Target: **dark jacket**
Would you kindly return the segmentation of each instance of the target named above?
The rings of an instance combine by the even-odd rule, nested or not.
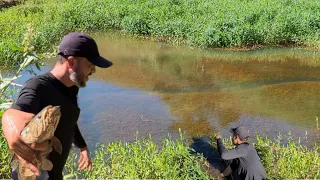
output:
[[[246,142],[236,146],[235,148],[231,149],[226,149],[223,144],[221,139],[218,139],[217,142],[218,150],[223,160],[232,160],[232,162],[230,166],[232,170],[232,171],[237,173],[240,179],[249,180],[263,180],[267,179],[267,175],[265,170],[262,164],[255,148],[250,144]]]

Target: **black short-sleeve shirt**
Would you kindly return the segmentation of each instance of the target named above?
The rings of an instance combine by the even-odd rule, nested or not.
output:
[[[40,75],[34,77],[28,80],[23,86],[18,96],[16,101],[11,108],[31,113],[36,114],[42,110],[45,106],[50,105],[54,106],[59,105],[61,110],[61,116],[60,121],[55,132],[55,136],[61,141],[62,147],[62,156],[53,150],[49,155],[49,159],[53,162],[53,169],[49,173],[50,179],[62,179],[62,172],[72,145],[72,142],[77,146],[81,148],[86,146],[85,142],[82,137],[77,124],[80,112],[77,102],[78,87],[75,86],[69,87],[66,86],[57,79],[51,72],[47,72],[47,73]]]

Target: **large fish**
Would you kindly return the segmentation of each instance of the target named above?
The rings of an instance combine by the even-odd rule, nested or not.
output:
[[[37,178],[32,171],[26,167],[26,165],[19,160],[15,154],[16,154],[26,159],[29,161],[41,170],[51,170],[53,166],[52,162],[45,157],[52,151],[52,146],[60,155],[62,152],[62,146],[60,140],[54,136],[54,133],[60,120],[61,114],[59,106],[48,105],[39,112],[24,128],[21,133],[21,140],[28,144],[37,143],[48,143],[50,142],[48,150],[44,152],[35,151],[35,157],[27,157],[21,152],[13,152],[12,155],[11,167],[14,169],[18,168],[18,179],[28,179],[33,180]]]

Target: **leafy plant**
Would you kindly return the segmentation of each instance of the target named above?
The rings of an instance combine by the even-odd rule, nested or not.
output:
[[[165,179],[169,178],[178,179],[210,179],[209,175],[201,170],[200,163],[206,164],[203,157],[199,155],[191,155],[190,150],[182,139],[174,141],[167,138],[162,141],[162,145],[160,147],[153,142],[151,136],[149,138],[137,139],[131,143],[121,141],[109,143],[107,147],[103,144],[98,144],[94,152],[95,156],[93,160],[94,168],[92,172],[84,171],[86,172],[77,171],[76,153],[73,151],[65,168],[65,177],[74,178],[81,178],[98,179],[102,178],[141,179]]]
[[[13,50],[22,52],[23,53],[22,57],[23,61],[18,68],[18,69],[12,77],[4,78],[0,73],[0,96],[3,100],[5,98],[3,97],[5,92],[9,86],[13,81],[21,76],[20,73],[26,68],[31,65],[35,65],[40,71],[40,66],[42,65],[40,61],[42,57],[38,56],[34,51],[33,53],[33,47],[30,43],[30,38],[33,32],[32,26],[28,23],[28,30],[23,41],[23,46],[19,46],[15,45],[11,47]],[[5,109],[7,108],[12,104],[7,102],[5,103],[0,104],[0,108]],[[32,69],[28,72],[32,73]]]

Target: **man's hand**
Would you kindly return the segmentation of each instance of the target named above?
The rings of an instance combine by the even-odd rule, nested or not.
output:
[[[218,134],[217,133],[215,137],[217,141],[219,139],[222,137]]]
[[[89,152],[88,148],[86,147],[84,148],[80,148],[80,157],[78,161],[78,164],[79,168],[83,170],[84,169],[88,169],[90,171],[92,167],[92,163],[90,159]]]
[[[40,171],[35,165],[31,163],[35,156],[34,155],[34,149],[33,149],[22,141],[20,140],[16,140],[16,141],[12,143],[9,147],[15,154],[20,161],[20,162],[25,163],[26,166],[37,176],[41,175],[40,174]]]
[[[220,178],[224,179],[225,175],[222,173],[220,173]]]
[[[224,171],[224,172],[220,174],[220,177],[223,178],[230,175],[232,172],[232,168],[231,170],[230,164]]]

